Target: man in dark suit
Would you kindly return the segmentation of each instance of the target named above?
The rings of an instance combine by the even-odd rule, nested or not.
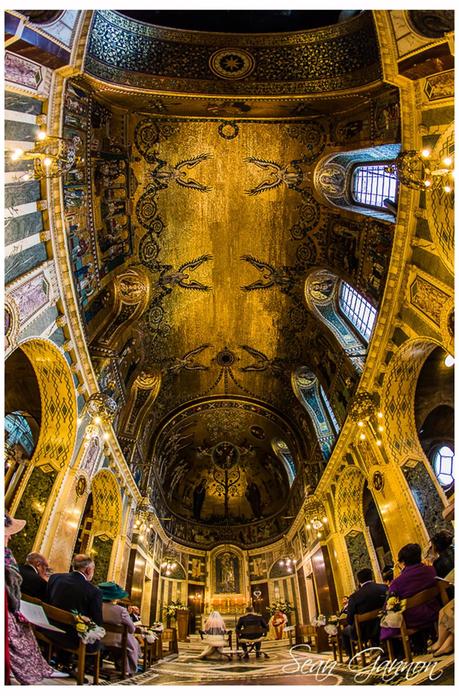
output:
[[[48,582],[47,602],[56,607],[69,611],[76,610],[81,614],[88,617],[96,624],[101,626],[103,622],[102,613],[102,591],[90,583],[94,575],[95,565],[93,559],[89,556],[80,553],[73,558],[73,572],[67,573],[59,573],[51,575]],[[67,636],[61,638],[69,645],[76,645],[78,641],[77,631],[67,626],[61,626],[67,631]],[[92,652],[97,648],[97,644],[87,645],[88,650]]]
[[[48,581],[48,577],[47,572],[49,568],[47,559],[39,553],[32,552],[28,554],[25,560],[25,564],[19,566],[20,573],[22,577],[21,593],[41,600],[46,601]]]
[[[359,588],[350,596],[347,609],[347,616],[348,624],[344,629],[342,634],[344,646],[348,655],[351,656],[351,639],[356,639],[357,637],[354,620],[355,614],[363,614],[383,607],[386,599],[387,589],[387,585],[374,582],[372,570],[368,568],[364,568],[357,572],[357,579],[359,583]],[[379,627],[380,621],[377,619],[361,625],[361,632],[363,640],[370,640],[373,645],[377,645],[379,641]]]
[[[261,614],[256,614],[252,606],[246,608],[246,613],[238,619],[236,629],[236,633],[240,639],[248,640],[260,638],[267,633],[269,628]],[[261,640],[255,644],[256,656],[259,659],[261,652]],[[248,660],[249,659],[247,643],[241,643],[244,651],[244,659]]]

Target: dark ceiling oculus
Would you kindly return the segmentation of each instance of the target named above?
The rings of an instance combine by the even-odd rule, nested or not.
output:
[[[221,49],[213,53],[209,60],[209,66],[213,73],[222,79],[237,80],[242,79],[251,74],[255,66],[255,61],[252,55],[248,51],[239,48],[235,49]]]

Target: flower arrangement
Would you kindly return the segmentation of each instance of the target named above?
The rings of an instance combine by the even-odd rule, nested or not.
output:
[[[324,629],[329,636],[337,635],[338,629],[339,617],[334,614],[327,616],[326,623]]]
[[[151,644],[155,642],[159,637],[156,632],[153,631],[153,629],[149,628],[142,627],[140,630],[140,633],[146,643]]]
[[[400,628],[403,616],[402,616],[406,606],[406,600],[400,598],[394,594],[390,594],[387,599],[384,607],[381,613],[381,626],[388,628]]]
[[[81,641],[85,644],[92,644],[104,637],[106,632],[104,628],[96,624],[89,618],[79,613],[77,609],[71,612],[74,616],[75,624],[75,628]]]
[[[325,615],[323,614],[319,614],[318,616],[314,618],[311,622],[312,625],[317,627],[324,626],[327,624],[327,619]]]
[[[283,601],[279,601],[275,602],[268,607],[266,607],[272,617],[278,610],[285,614],[289,614],[295,610],[295,607],[287,600]]]
[[[185,605],[183,605],[180,601],[174,602],[176,601],[171,601],[171,603],[165,606],[163,610],[166,615],[166,617],[171,618],[175,618],[177,610],[185,610],[189,608]]]

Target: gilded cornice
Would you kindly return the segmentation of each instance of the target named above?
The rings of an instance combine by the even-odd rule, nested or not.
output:
[[[76,367],[84,383],[85,388],[88,395],[99,391],[99,389],[87,346],[85,335],[79,311],[70,269],[70,263],[66,242],[64,218],[64,208],[61,181],[51,179],[47,181],[48,207],[53,255],[56,262],[57,280],[67,326],[76,354]],[[52,124],[60,124],[62,120],[64,79],[61,75],[54,73],[49,99],[48,128],[53,135],[56,131]],[[125,459],[113,430],[110,425],[111,438],[109,446],[115,460],[120,469],[133,497],[139,502],[141,497]]]
[[[95,11],[91,26],[85,65],[85,72],[109,82],[172,92],[255,94],[277,94],[318,93],[366,85],[381,77],[378,49],[371,13],[364,12],[348,22],[316,30],[278,34],[223,34],[166,29],[137,22],[126,18],[113,11]],[[333,63],[333,72],[327,69]]]

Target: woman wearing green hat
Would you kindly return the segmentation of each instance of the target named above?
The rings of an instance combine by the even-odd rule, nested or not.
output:
[[[104,623],[109,623],[121,626],[128,625],[128,652],[126,669],[129,675],[136,674],[140,651],[140,645],[134,636],[135,626],[130,617],[126,608],[116,604],[116,601],[127,597],[128,593],[117,584],[113,582],[103,582],[98,585],[103,594],[103,619]],[[101,641],[104,646],[109,647],[121,647],[121,634],[107,632]]]

